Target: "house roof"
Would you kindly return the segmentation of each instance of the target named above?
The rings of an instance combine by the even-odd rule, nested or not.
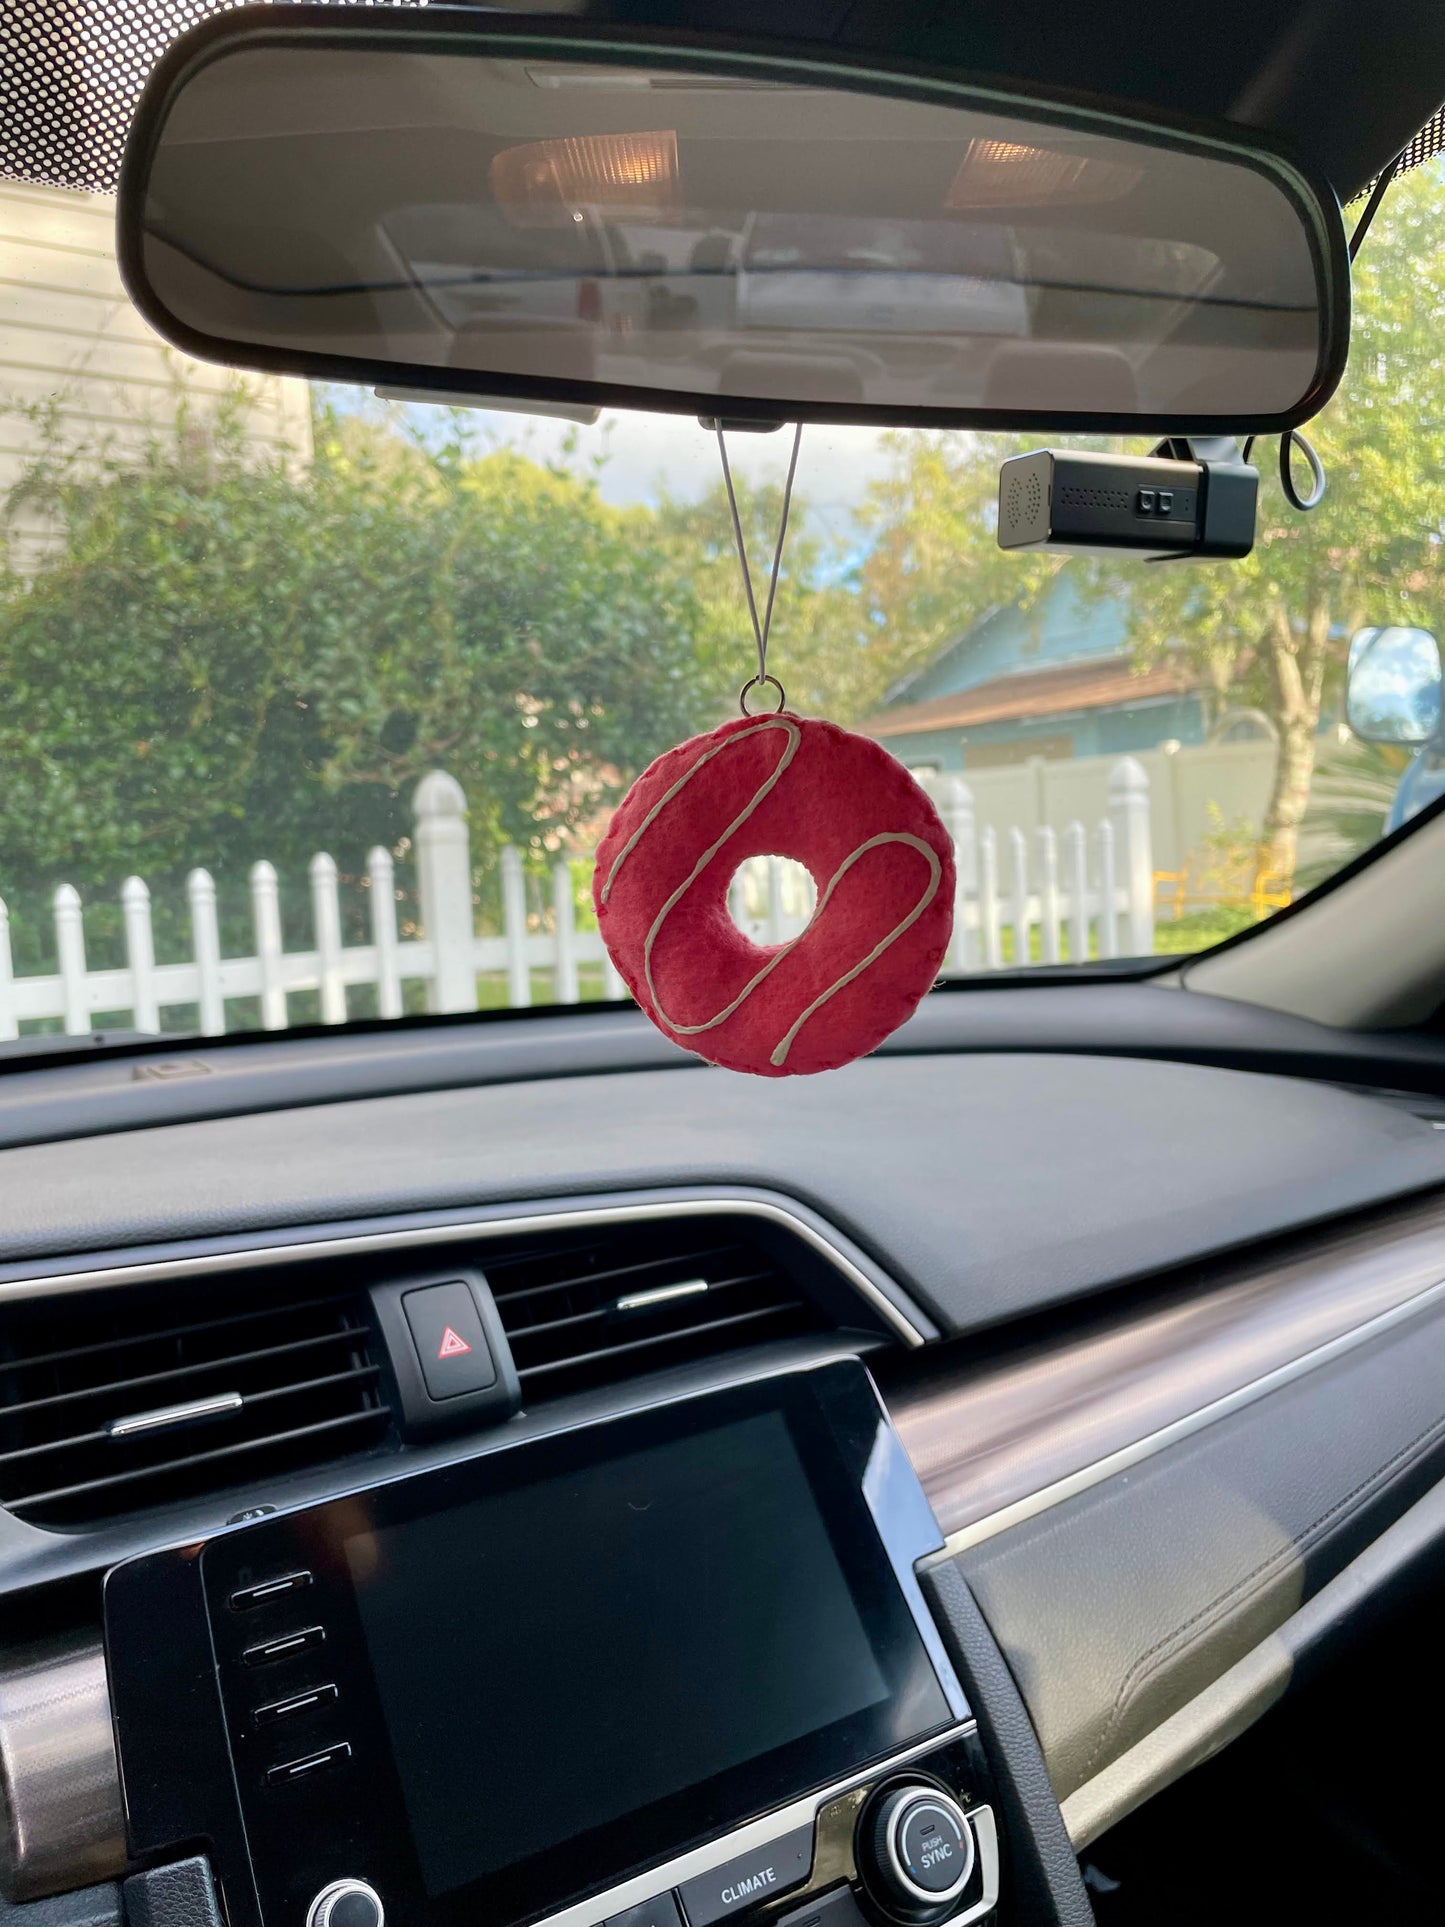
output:
[[[1137,672],[1125,658],[1105,658],[1007,674],[954,693],[911,704],[897,704],[877,713],[861,725],[863,732],[878,739],[1053,716],[1112,707],[1124,708],[1185,693],[1197,687],[1197,679],[1182,663],[1168,662]]]

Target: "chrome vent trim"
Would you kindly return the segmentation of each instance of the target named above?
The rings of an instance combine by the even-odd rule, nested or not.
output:
[[[422,1250],[442,1244],[510,1239],[533,1233],[704,1216],[751,1217],[780,1226],[813,1248],[865,1302],[906,1347],[915,1348],[938,1336],[937,1328],[923,1316],[900,1306],[849,1252],[841,1235],[806,1216],[787,1199],[733,1193],[721,1188],[674,1199],[649,1199],[602,1205],[543,1207],[511,1215],[465,1216],[372,1232],[342,1232],[293,1240],[238,1245],[230,1249],[67,1271],[44,1271],[0,1281],[0,1301],[199,1277],[310,1260],[370,1255],[391,1250]]]

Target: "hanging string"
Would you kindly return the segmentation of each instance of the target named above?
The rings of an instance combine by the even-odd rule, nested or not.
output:
[[[771,685],[778,693],[778,714],[786,707],[786,696],[781,682],[767,671],[767,651],[803,428],[800,422],[796,427],[785,484],[779,530],[772,562],[767,599],[763,616],[759,617],[735,489],[728,459],[723,428],[720,424],[715,428],[745,593],[757,650],[757,671],[743,686],[739,696],[740,707],[744,716],[752,714],[746,703],[750,692]]]

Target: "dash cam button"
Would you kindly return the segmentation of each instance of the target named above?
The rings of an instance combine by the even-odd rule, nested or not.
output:
[[[712,1927],[712,1923],[762,1903],[803,1883],[811,1872],[813,1852],[813,1829],[809,1824],[777,1838],[746,1855],[738,1856],[707,1874],[681,1884],[678,1891],[690,1927]]]

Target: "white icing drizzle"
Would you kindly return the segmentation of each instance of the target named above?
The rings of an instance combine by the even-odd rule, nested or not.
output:
[[[828,1001],[863,973],[917,922],[937,896],[943,869],[936,851],[924,839],[907,832],[883,832],[870,837],[847,856],[829,880],[807,928],[777,950],[725,1008],[701,1023],[686,1025],[674,1022],[664,1011],[652,975],[652,948],[669,914],[737,830],[756,812],[795,757],[802,733],[794,720],[777,715],[735,732],[704,751],[651,808],[613,861],[601,891],[601,904],[606,905],[620,869],[651,824],[707,763],[733,744],[767,731],[782,731],[787,739],[783,755],[746,805],[694,865],[686,879],[669,895],[649,929],[643,949],[644,974],[654,1009],[664,1024],[679,1036],[702,1034],[727,1021],[808,933],[823,913],[842,878],[868,851],[890,844],[901,844],[923,855],[930,869],[927,887],[913,908],[874,947],[803,1010],[770,1055],[772,1066],[782,1068],[802,1026]]]

